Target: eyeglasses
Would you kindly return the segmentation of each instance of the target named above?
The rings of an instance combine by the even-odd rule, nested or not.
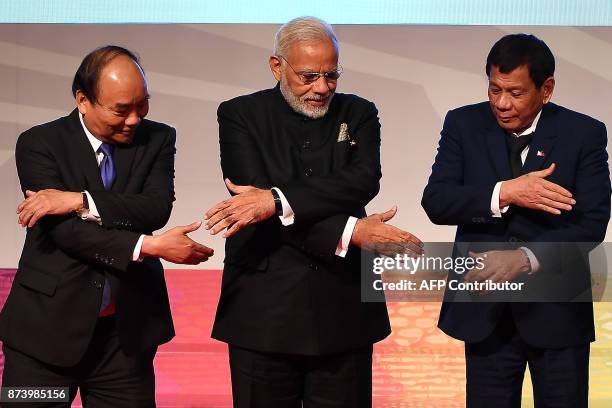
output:
[[[299,78],[303,84],[311,84],[317,81],[321,77],[323,76],[327,82],[336,83],[342,72],[342,67],[340,66],[333,70],[322,73],[318,72],[310,71],[296,71],[288,61],[287,59],[280,55],[276,58],[282,58],[289,66],[292,70]]]

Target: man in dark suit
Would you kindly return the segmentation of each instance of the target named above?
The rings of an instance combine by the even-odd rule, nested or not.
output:
[[[218,110],[222,170],[229,190],[234,196],[214,206],[206,214],[208,227],[214,234],[226,229],[226,254],[221,293],[212,335],[216,339],[229,343],[234,408],[255,407],[295,408],[340,407],[371,407],[372,345],[391,333],[385,303],[362,303],[360,296],[360,247],[385,243],[396,249],[412,246],[415,253],[421,253],[420,241],[408,233],[384,223],[394,215],[395,209],[365,218],[364,206],[378,193],[380,176],[380,125],[374,104],[354,95],[334,93],[341,70],[338,64],[338,43],[331,27],[321,20],[304,16],[281,26],[276,35],[275,50],[269,61],[273,75],[279,83],[275,88],[236,98],[221,104]]]
[[[524,369],[529,363],[536,407],[586,407],[588,403],[588,366],[590,342],[594,340],[593,310],[590,295],[589,264],[573,243],[591,243],[590,248],[603,240],[610,215],[610,183],[606,149],[606,130],[603,123],[550,102],[554,87],[554,57],[545,43],[532,35],[516,34],[503,37],[491,48],[486,65],[489,101],[452,110],[446,116],[432,173],[423,195],[422,205],[433,223],[458,226],[455,242],[473,244],[473,255],[484,260],[483,269],[474,268],[464,277],[451,271],[448,279],[474,283],[523,282],[526,288],[539,287],[539,291],[527,298],[530,302],[470,302],[483,294],[473,294],[462,298],[457,291],[446,290],[438,326],[450,336],[465,341],[467,376],[467,407],[520,407]],[[560,287],[577,284],[579,290],[587,294],[587,302],[562,302]]]
[[[148,111],[148,93],[144,73],[136,56],[128,50],[115,46],[106,46],[92,52],[84,58],[74,78],[73,89],[77,107],[70,115],[26,131],[19,137],[16,148],[16,164],[25,199],[18,207],[20,225],[29,227],[14,283],[0,317],[0,331],[5,359],[2,386],[7,387],[69,387],[69,400],[74,399],[78,386],[84,406],[103,407],[155,407],[153,360],[158,345],[169,341],[174,334],[163,270],[159,257],[177,263],[200,263],[212,255],[212,250],[191,240],[186,234],[198,228],[200,223],[175,228],[155,237],[151,233],[167,224],[174,199],[174,180],[175,130],[169,126],[144,119]],[[66,406],[66,402],[48,406]]]

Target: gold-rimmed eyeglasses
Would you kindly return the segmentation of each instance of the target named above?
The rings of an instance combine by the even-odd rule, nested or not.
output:
[[[340,66],[332,70],[323,73],[319,72],[311,71],[296,71],[286,58],[282,56],[278,55],[276,58],[283,59],[295,74],[296,74],[303,84],[311,84],[317,81],[320,77],[324,77],[327,82],[336,83],[342,72],[342,67]]]

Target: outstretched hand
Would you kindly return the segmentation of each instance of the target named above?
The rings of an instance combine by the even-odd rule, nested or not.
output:
[[[230,237],[245,227],[265,220],[271,218],[275,213],[275,207],[273,195],[270,190],[262,189],[252,186],[246,186],[236,185],[226,178],[225,183],[230,192],[236,195],[218,203],[205,212],[204,220],[207,220],[206,229],[211,231],[213,235],[218,233],[225,229],[227,230],[223,235],[224,238]]]
[[[173,263],[194,265],[205,261],[214,254],[214,250],[189,238],[187,234],[200,228],[203,222],[199,221],[186,226],[177,226],[159,235],[149,236],[145,236],[141,251],[141,256],[144,257],[148,256],[157,257]]]
[[[397,254],[405,254],[415,257],[420,256],[423,252],[423,245],[422,241],[412,234],[387,223],[397,214],[397,207],[395,206],[388,211],[381,213],[373,214],[357,221],[350,243],[363,249],[389,256],[394,256]]]

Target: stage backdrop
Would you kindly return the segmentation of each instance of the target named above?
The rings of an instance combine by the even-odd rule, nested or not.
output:
[[[11,284],[25,233],[16,223],[15,208],[22,198],[15,169],[14,146],[18,134],[29,127],[67,114],[75,106],[69,90],[73,75],[82,57],[94,47],[111,43],[123,45],[140,53],[152,98],[149,118],[171,124],[177,129],[176,202],[169,225],[185,225],[202,218],[204,210],[227,196],[220,173],[216,110],[220,101],[275,85],[267,64],[276,25],[4,25],[0,26],[0,182],[5,192],[0,198],[0,218],[4,235],[0,253],[0,301],[5,297]],[[548,43],[557,58],[556,85],[553,101],[588,114],[612,126],[612,28],[408,26],[335,26],[341,42],[340,63],[345,69],[337,91],[358,94],[377,103],[382,125],[382,173],[381,192],[368,207],[369,211],[383,211],[395,204],[400,208],[394,223],[428,241],[452,241],[454,228],[431,225],[419,204],[435,153],[442,121],[448,109],[486,99],[485,57],[492,44],[504,34],[521,31],[537,34]],[[230,407],[229,376],[225,346],[208,338],[218,295],[223,256],[223,239],[198,230],[192,237],[214,248],[216,256],[198,269],[170,266],[167,276],[177,331],[177,339],[160,349],[156,362],[159,406]],[[449,339],[435,328],[440,304],[390,303],[389,308],[395,333],[375,349],[375,407],[459,407],[464,405],[464,363],[461,343]],[[591,407],[606,407],[612,405],[612,357],[612,308],[606,304],[597,304],[598,341],[593,346],[591,365]],[[524,393],[529,404],[529,387]]]

